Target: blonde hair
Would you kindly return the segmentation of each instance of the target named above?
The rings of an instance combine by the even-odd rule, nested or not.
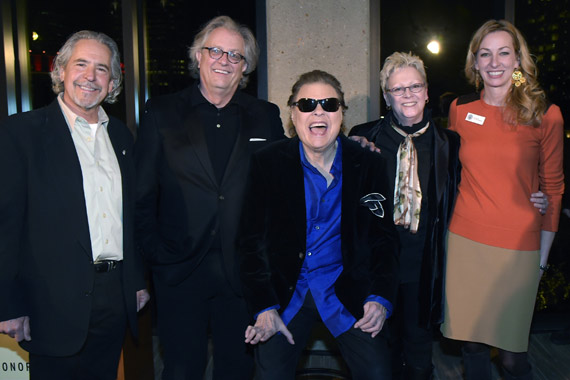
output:
[[[416,69],[422,78],[427,87],[427,78],[423,61],[417,56],[411,53],[395,52],[386,58],[380,73],[380,82],[383,92],[387,92],[388,81],[390,76],[398,69],[408,67],[412,67]]]
[[[520,64],[519,70],[522,72],[526,82],[522,85],[518,87],[513,85],[507,95],[505,102],[505,109],[504,116],[506,121],[512,124],[523,124],[537,126],[541,124],[543,116],[547,109],[546,95],[540,86],[537,79],[537,67],[529,51],[528,46],[521,32],[509,22],[505,20],[489,20],[482,25],[474,34],[471,40],[467,54],[465,69],[465,74],[469,82],[477,87],[479,83],[482,79],[479,73],[475,68],[476,56],[482,41],[488,34],[499,31],[507,32],[511,36],[514,49]]]

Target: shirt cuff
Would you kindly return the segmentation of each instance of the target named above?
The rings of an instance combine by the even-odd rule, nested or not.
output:
[[[262,313],[266,311],[273,310],[273,309],[277,310],[281,307],[277,304],[267,308],[260,311],[254,315],[254,319],[257,320],[258,316]]]
[[[375,295],[371,295],[366,298],[364,303],[374,301],[372,302],[377,302],[379,303],[386,308],[387,312],[387,314],[386,319],[387,319],[391,316],[393,309],[393,305],[387,300],[379,296]]]

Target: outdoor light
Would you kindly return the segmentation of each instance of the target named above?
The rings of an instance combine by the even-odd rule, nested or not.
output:
[[[440,45],[438,41],[437,40],[433,40],[428,43],[427,48],[432,54],[439,54],[440,50]]]

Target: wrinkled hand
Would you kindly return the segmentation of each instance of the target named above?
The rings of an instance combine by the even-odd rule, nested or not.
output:
[[[150,299],[150,295],[148,291],[145,289],[143,289],[136,292],[137,304],[137,312],[141,310],[147,303]]]
[[[374,143],[369,141],[364,137],[360,136],[350,136],[349,139],[350,139],[359,143],[360,143],[361,147],[364,148],[369,148],[370,150],[371,151],[379,153],[381,152],[380,148],[376,147]]]
[[[533,204],[535,208],[539,209],[539,211],[543,216],[546,212],[549,204],[548,199],[546,195],[540,191],[531,194],[531,196],[530,200]]]
[[[358,328],[362,331],[366,333],[371,333],[371,337],[374,338],[382,329],[387,316],[387,312],[386,308],[379,303],[374,301],[370,301],[364,304],[364,314],[362,318],[355,323],[354,328]]]
[[[8,335],[13,338],[15,338],[18,343],[23,340],[30,341],[31,339],[29,319],[28,315],[14,319],[0,322],[0,332]]]
[[[271,309],[258,315],[257,320],[254,326],[248,326],[245,333],[245,342],[253,345],[261,342],[265,342],[278,332],[281,332],[287,339],[290,344],[295,344],[292,335],[283,322],[276,309]]]

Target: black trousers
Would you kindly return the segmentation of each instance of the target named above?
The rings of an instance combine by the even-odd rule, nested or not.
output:
[[[122,283],[121,266],[109,272],[96,274],[92,295],[93,299],[92,309],[86,341],[80,351],[72,356],[59,357],[29,354],[30,367],[30,380],[116,380],[120,354],[126,330],[127,320],[125,303]]]
[[[177,286],[168,286],[155,277],[154,281],[157,306],[157,322],[159,337],[163,350],[164,369],[162,376],[162,380],[189,380],[202,379],[207,364],[208,340],[210,335],[213,342],[214,371],[213,380],[251,379],[253,370],[253,350],[245,344],[245,332],[249,319],[244,299],[236,295],[229,283],[222,267],[221,252],[214,251],[208,253],[198,268],[185,280]]]
[[[399,284],[398,296],[393,315],[390,319],[391,328],[390,331],[392,335],[390,342],[392,347],[393,365],[394,370],[397,374],[403,364],[418,369],[429,369],[432,365],[432,357],[433,331],[419,326],[419,282],[412,282]]]
[[[288,328],[292,334],[296,344],[292,346],[282,334],[275,335],[265,343],[259,343],[255,351],[256,365],[256,380],[291,380],[295,378],[295,372],[300,356],[308,341],[312,329],[316,322],[321,320],[313,298],[309,290],[305,298],[305,302],[297,314],[289,324]],[[391,379],[389,351],[387,343],[387,333],[383,330],[373,339],[369,333],[365,333],[358,329],[352,328],[336,338],[341,353],[351,372],[351,379],[356,380],[373,380]]]

